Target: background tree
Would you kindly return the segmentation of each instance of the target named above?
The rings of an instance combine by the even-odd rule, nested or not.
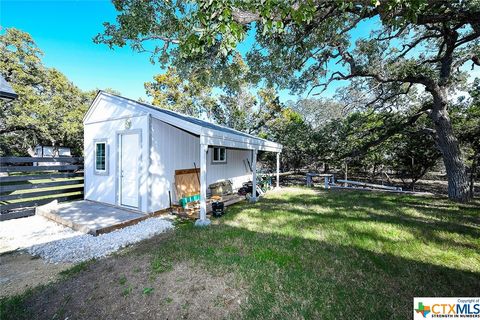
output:
[[[253,89],[246,85],[236,90],[230,90],[225,94],[219,95],[219,103],[216,112],[213,113],[213,120],[218,123],[238,130],[257,135],[269,130],[268,128],[273,125],[272,121],[278,117],[282,117],[282,111],[284,107],[280,102],[276,91],[272,88],[263,88],[258,90],[257,94],[253,95]]]
[[[272,119],[268,127],[260,136],[271,139],[280,143],[283,145],[281,164],[282,168],[286,171],[292,170],[296,171],[310,164],[313,144],[311,140],[311,128],[303,119],[299,113],[290,108],[285,107],[279,115]],[[271,153],[266,153],[263,158],[270,162],[271,167],[275,168],[275,155]]]
[[[253,115],[257,106],[257,100],[254,94],[250,92],[248,85],[243,85],[236,89],[230,89],[225,93],[218,97],[219,102],[213,114],[213,120],[219,124],[227,126],[231,128],[249,133],[252,133],[257,127],[250,121],[254,118]]]
[[[417,120],[414,125],[398,128],[398,121],[403,120],[403,115],[398,112],[392,112],[369,110],[361,112],[352,112],[344,119],[331,120],[325,125],[317,129],[313,139],[316,152],[315,157],[339,169],[344,173],[345,165],[348,165],[349,176],[363,177],[373,181],[386,178],[390,180],[390,176],[384,175],[388,171],[393,171],[396,177],[401,179],[408,189],[413,189],[415,183],[437,164],[438,159],[441,155],[436,144],[434,136],[430,130],[426,130],[431,124],[431,120],[424,116]],[[374,143],[381,137],[387,137],[381,144]],[[393,130],[397,133],[391,135],[386,133]],[[365,152],[357,153],[358,150],[365,150]]]
[[[216,102],[212,95],[212,87],[199,82],[193,77],[184,80],[177,72],[175,68],[168,68],[166,72],[155,76],[154,81],[145,83],[145,88],[148,96],[153,98],[152,104],[162,108],[172,110],[195,117],[199,117],[203,115],[209,116],[215,106]]]
[[[0,102],[0,114],[1,118],[0,127],[0,149],[2,154],[27,155],[27,150],[38,144],[71,147],[74,154],[79,155],[83,154],[83,128],[82,119],[96,92],[83,92],[57,70],[45,67],[41,61],[42,53],[29,34],[13,28],[6,30],[4,34],[0,35],[0,71],[2,75],[12,86],[19,96],[17,100],[10,102]]]
[[[229,55],[234,54],[237,44],[245,39],[249,31],[256,34],[255,45],[249,48],[248,61],[255,73],[252,77],[299,91],[309,88],[323,88],[335,81],[348,81],[359,78],[365,79],[357,89],[367,89],[371,99],[366,105],[387,106],[398,97],[407,94],[412,87],[420,87],[429,103],[425,103],[404,123],[412,123],[418,112],[426,113],[432,119],[448,177],[448,192],[451,199],[466,202],[469,198],[467,175],[458,140],[453,131],[448,109],[449,103],[448,94],[463,77],[462,67],[469,61],[480,66],[479,48],[480,26],[480,3],[475,0],[456,0],[450,1],[428,0],[409,1],[399,0],[373,1],[310,1],[298,3],[287,1],[270,0],[260,1],[223,0],[182,2],[145,1],[139,0],[113,0],[118,13],[117,24],[105,23],[105,32],[94,39],[112,46],[130,44],[137,50],[143,50],[144,43],[154,40],[156,48],[152,57],[164,63],[172,63],[185,69],[196,70],[209,66],[214,69],[229,62]],[[363,22],[372,26],[372,32],[363,39],[353,39],[350,32]],[[332,70],[333,63],[339,67]]]
[[[421,122],[428,122],[425,118],[420,121],[413,126],[396,135],[390,139],[395,140],[389,144],[391,149],[390,168],[395,171],[397,175],[410,190],[414,190],[416,182],[420,179],[430,170],[436,165],[441,156],[441,154],[437,146],[433,135],[422,130]],[[410,182],[407,184],[407,179]]]
[[[480,79],[476,78],[471,85],[469,91],[470,98],[466,99],[462,98],[460,102],[455,105],[452,111],[453,114],[452,119],[455,131],[457,132],[466,157],[470,175],[470,186],[469,188],[472,198],[474,193],[474,184],[478,174],[478,168],[480,160]]]
[[[251,134],[259,134],[268,127],[269,122],[281,114],[283,107],[280,102],[276,91],[270,87],[256,89],[247,79],[248,69],[240,55],[236,55],[225,73],[231,74],[235,78],[222,82],[222,88],[212,86],[200,80],[195,73],[184,79],[174,68],[168,68],[167,72],[154,77],[154,82],[145,83],[147,94],[152,97],[154,105],[196,117],[201,117],[222,125]]]
[[[344,118],[346,113],[345,107],[337,101],[330,99],[321,99],[310,98],[306,99],[301,99],[295,102],[290,102],[291,107],[300,114],[301,114],[305,122],[309,124],[314,128],[323,126],[326,123],[331,120],[340,119]]]

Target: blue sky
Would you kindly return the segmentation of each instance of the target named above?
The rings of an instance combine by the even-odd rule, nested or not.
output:
[[[105,45],[93,43],[92,38],[103,31],[102,23],[106,21],[113,22],[116,16],[116,12],[110,0],[58,0],[48,1],[38,0],[34,1],[22,0],[0,0],[0,25],[4,28],[14,27],[31,34],[38,46],[44,53],[43,60],[46,66],[56,68],[66,75],[71,81],[84,90],[112,88],[118,91],[123,95],[135,99],[142,98],[150,100],[145,94],[144,83],[152,80],[154,75],[163,72],[159,65],[152,65],[149,60],[149,54],[133,52],[130,47],[110,49]],[[282,101],[295,100],[296,96],[290,95],[288,90],[284,90],[279,93]],[[254,37],[250,37],[238,47],[243,54],[252,43]],[[337,86],[331,86],[322,96],[332,96]]]
[[[102,23],[106,21],[113,22],[116,16],[116,12],[110,0],[64,0],[50,1],[0,0],[0,25],[4,28],[14,27],[31,34],[38,46],[44,53],[43,60],[46,66],[56,68],[66,75],[71,81],[84,90],[112,88],[118,91],[123,95],[134,99],[143,98],[149,100],[145,93],[144,83],[152,80],[154,75],[163,72],[159,65],[152,65],[149,60],[149,54],[133,52],[130,47],[116,48],[112,50],[105,45],[93,43],[92,38],[97,34],[103,31]],[[285,101],[296,97],[289,96],[288,91],[281,91],[281,99]]]
[[[31,34],[39,47],[44,53],[43,61],[47,66],[56,68],[62,72],[72,81],[83,90],[112,88],[118,91],[123,95],[135,99],[142,98],[147,99],[144,88],[144,82],[151,81],[154,75],[162,72],[160,65],[152,65],[149,61],[149,54],[133,52],[129,47],[110,49],[105,45],[98,45],[93,43],[92,38],[98,33],[103,31],[102,23],[106,21],[114,22],[117,13],[109,0],[58,0],[48,1],[38,0],[34,1],[20,0],[0,0],[0,25],[5,28],[12,27],[18,28]],[[351,34],[354,40],[362,36],[366,36],[377,21],[371,21],[360,24]],[[321,96],[332,97],[340,83],[335,83]],[[284,101],[295,98],[285,90],[280,92],[280,99]],[[238,48],[243,52],[248,48],[253,39],[251,38]],[[480,75],[478,67],[473,74]]]
[[[125,96],[136,99],[140,97],[146,98],[145,91],[143,86],[144,82],[152,80],[153,75],[161,72],[159,65],[152,65],[149,61],[149,55],[133,52],[129,47],[110,49],[105,45],[98,45],[93,43],[92,38],[103,29],[102,22],[115,20],[116,12],[111,2],[106,0],[90,1],[44,1],[0,0],[0,24],[3,28],[14,27],[30,33],[39,47],[44,53],[43,61],[47,66],[56,68],[62,72],[72,81],[82,89],[111,88],[119,91]]]

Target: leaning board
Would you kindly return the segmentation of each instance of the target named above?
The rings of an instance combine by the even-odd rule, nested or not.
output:
[[[200,169],[183,169],[181,170],[175,170],[175,184],[177,199],[178,200],[184,197],[189,196],[200,193],[200,186],[199,179]]]

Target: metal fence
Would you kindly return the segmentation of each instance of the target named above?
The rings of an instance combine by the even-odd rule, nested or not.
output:
[[[0,157],[0,221],[32,215],[35,213],[35,207],[56,200],[60,202],[83,198],[83,158],[75,157],[42,158],[34,157]]]

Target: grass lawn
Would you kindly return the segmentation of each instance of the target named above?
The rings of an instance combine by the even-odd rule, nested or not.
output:
[[[411,318],[413,313],[413,296],[478,296],[480,292],[480,204],[459,205],[443,199],[376,193],[340,191],[327,192],[302,188],[288,188],[278,192],[272,192],[256,204],[243,203],[230,207],[227,215],[214,221],[213,226],[203,229],[194,228],[191,222],[179,224],[174,232],[155,240],[143,243],[123,255],[133,257],[135,265],[117,272],[115,266],[95,269],[99,261],[83,266],[81,270],[55,284],[55,290],[40,288],[24,296],[3,300],[1,304],[2,318],[17,317],[25,308],[27,313],[59,300],[54,296],[64,294],[59,288],[74,290],[73,283],[85,283],[85,279],[94,286],[113,273],[123,282],[117,289],[101,294],[83,307],[98,312],[98,304],[118,300],[126,301],[140,297],[143,304],[150,306],[150,312],[162,307],[155,295],[147,295],[144,291],[155,292],[169,289],[156,282],[155,275],[172,273],[178,265],[191,264],[195,277],[210,276],[220,277],[226,275],[233,277],[232,288],[244,291],[245,302],[227,316],[235,318],[262,319],[318,318],[327,319],[352,318],[366,319]],[[62,315],[77,319],[80,311],[70,301],[61,303]],[[140,276],[135,276],[135,270],[145,270]],[[185,316],[180,308],[175,318]],[[38,303],[46,294],[50,299]],[[123,308],[128,311],[128,302],[123,302]],[[131,291],[122,295],[126,287]],[[193,318],[191,311],[186,318]]]

